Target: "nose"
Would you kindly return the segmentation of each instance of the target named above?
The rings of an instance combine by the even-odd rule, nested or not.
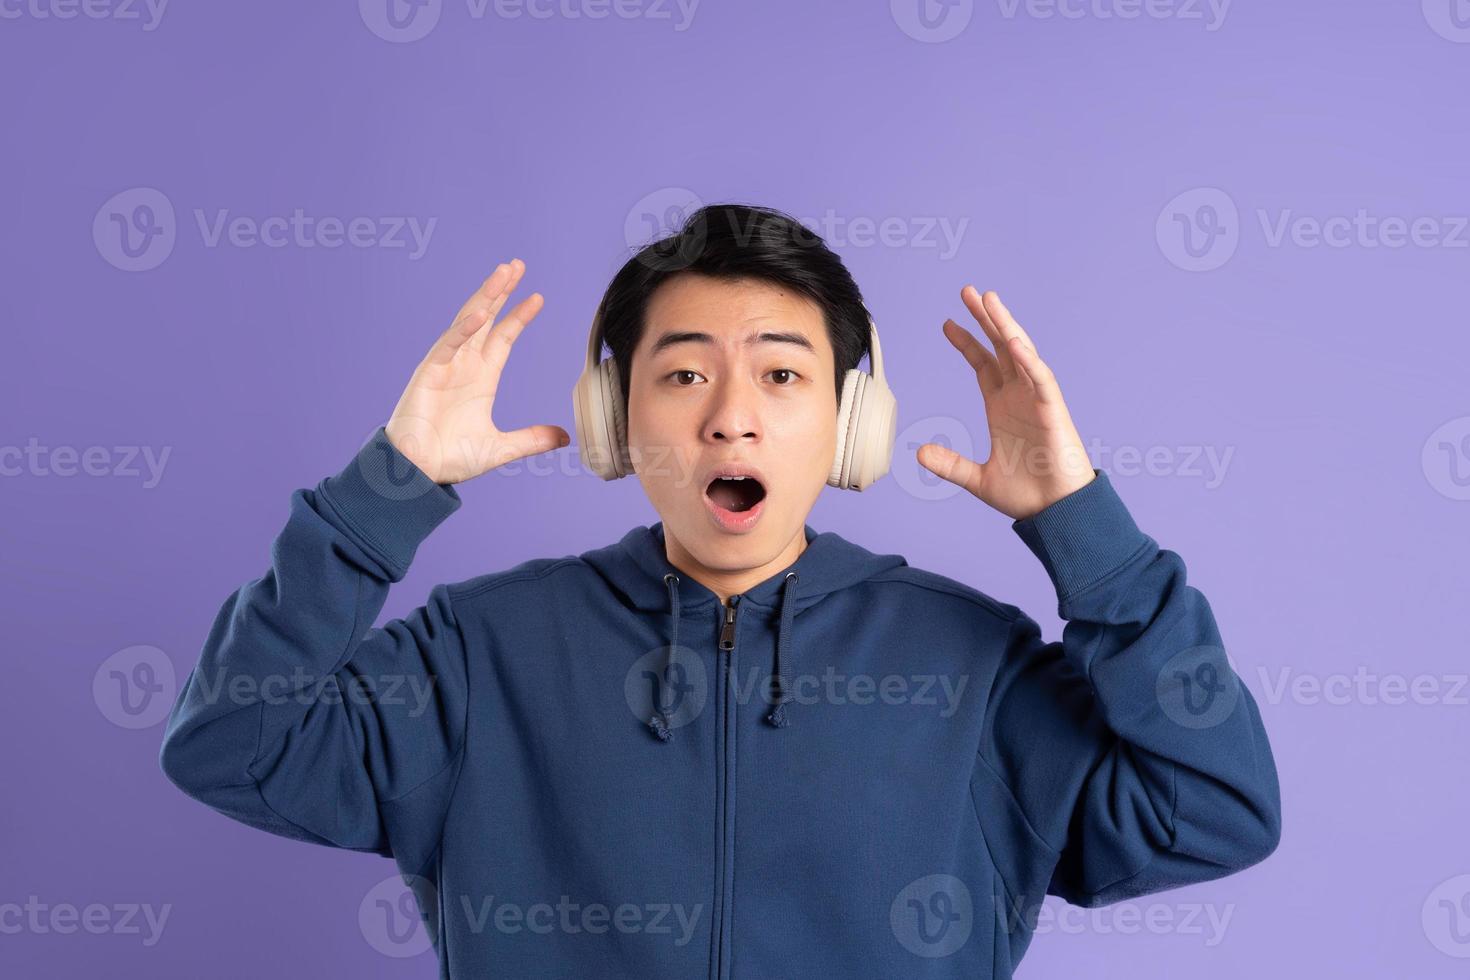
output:
[[[706,440],[717,443],[728,443],[754,441],[760,441],[762,429],[757,401],[758,393],[754,385],[732,376],[728,376],[717,383],[717,389],[710,403],[710,410],[704,426],[704,436]]]

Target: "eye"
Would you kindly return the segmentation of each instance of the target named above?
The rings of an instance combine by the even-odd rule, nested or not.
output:
[[[780,375],[789,376],[794,379],[802,376],[791,369],[779,368],[767,373],[771,375]],[[784,382],[778,382],[776,386],[790,386],[795,382],[790,383]]]
[[[702,377],[697,372],[686,369],[673,371],[666,375],[666,379],[678,378],[679,376],[691,375],[695,377]],[[692,386],[692,382],[687,385],[676,380],[674,386],[687,387]]]

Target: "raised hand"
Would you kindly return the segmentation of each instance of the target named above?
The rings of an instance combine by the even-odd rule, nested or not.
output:
[[[525,263],[517,259],[499,265],[471,296],[416,369],[384,429],[395,448],[439,484],[460,483],[516,459],[568,445],[571,439],[564,428],[550,424],[534,425],[507,432],[498,429],[491,416],[499,380],[515,339],[542,308],[543,296],[531,293],[498,322],[494,320],[525,272]]]
[[[917,450],[918,462],[940,477],[965,489],[987,504],[1013,519],[1027,518],[1087,484],[1096,477],[1053,374],[1037,353],[1035,346],[993,290],[982,295],[970,284],[961,291],[962,299],[996,349],[993,353],[953,319],[944,321],[945,335],[973,368],[981,391],[990,435],[991,455],[982,465],[936,443],[926,443]]]

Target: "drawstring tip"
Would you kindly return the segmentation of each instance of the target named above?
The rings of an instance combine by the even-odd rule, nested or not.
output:
[[[656,714],[649,719],[648,726],[661,741],[668,742],[672,737],[672,732],[660,715]]]
[[[785,711],[785,702],[776,705],[767,716],[767,720],[773,727],[782,728],[789,726]]]

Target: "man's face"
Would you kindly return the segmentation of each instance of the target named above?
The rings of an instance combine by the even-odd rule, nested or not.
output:
[[[628,441],[634,468],[668,535],[705,568],[731,571],[756,568],[775,560],[802,533],[804,524],[827,479],[836,449],[836,402],[833,353],[819,306],[799,294],[760,280],[725,281],[686,272],[667,281],[650,297],[643,334],[633,354],[629,384]],[[743,481],[711,480],[717,471],[733,464],[757,475]]]

